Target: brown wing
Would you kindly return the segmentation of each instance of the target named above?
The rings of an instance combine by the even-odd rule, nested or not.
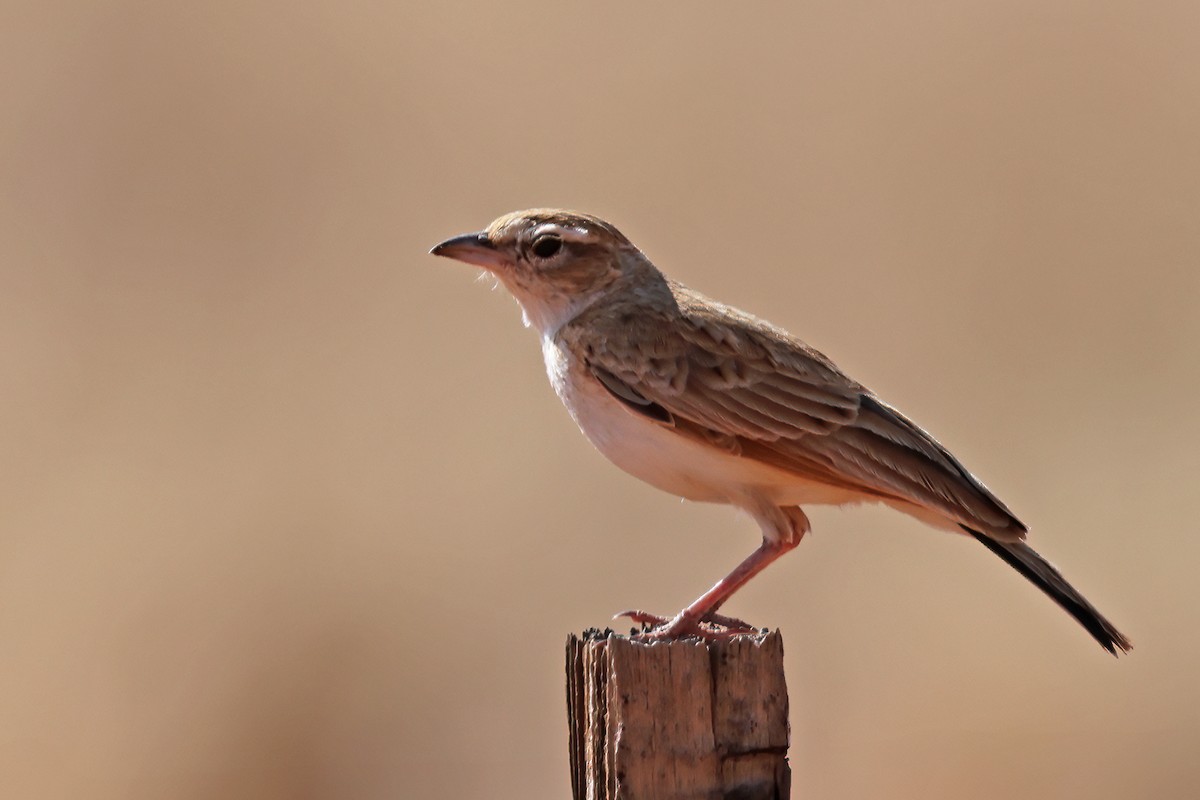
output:
[[[644,305],[607,306],[590,310],[561,334],[602,384],[635,412],[645,414],[685,435],[701,436],[736,453],[775,465],[811,479],[881,497],[912,502],[1005,539],[1019,538],[1026,530],[1008,509],[931,436],[840,371],[828,358],[775,327],[674,285],[677,307],[668,311],[650,310]]]

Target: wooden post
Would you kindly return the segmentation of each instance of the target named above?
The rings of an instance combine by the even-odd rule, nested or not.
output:
[[[567,638],[566,661],[573,800],[789,800],[790,770],[786,759],[788,744],[788,700],[784,676],[782,640],[778,632],[740,636],[724,641],[705,642],[694,639],[646,644],[606,631],[592,630]]]

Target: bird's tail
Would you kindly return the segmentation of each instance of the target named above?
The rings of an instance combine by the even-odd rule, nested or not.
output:
[[[962,526],[970,534],[1044,592],[1079,622],[1106,650],[1115,655],[1132,649],[1132,643],[1122,634],[1077,591],[1070,584],[1055,567],[1023,541],[1008,543],[998,541],[978,531]]]

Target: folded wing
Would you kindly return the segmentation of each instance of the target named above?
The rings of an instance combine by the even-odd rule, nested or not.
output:
[[[676,287],[678,308],[660,320],[630,319],[631,313],[645,314],[644,307],[625,314],[610,308],[563,333],[597,379],[628,407],[686,435],[700,435],[743,456],[759,459],[804,477],[886,499],[914,503],[1004,541],[1020,540],[1026,529],[998,499],[930,435],[840,371],[825,356],[777,328]]]

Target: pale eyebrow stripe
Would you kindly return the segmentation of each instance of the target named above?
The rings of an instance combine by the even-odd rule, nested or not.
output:
[[[581,241],[587,238],[591,235],[592,231],[587,228],[576,225],[569,225],[558,223],[546,223],[534,229],[533,235],[536,236],[552,230],[561,233],[566,238],[572,241]]]

